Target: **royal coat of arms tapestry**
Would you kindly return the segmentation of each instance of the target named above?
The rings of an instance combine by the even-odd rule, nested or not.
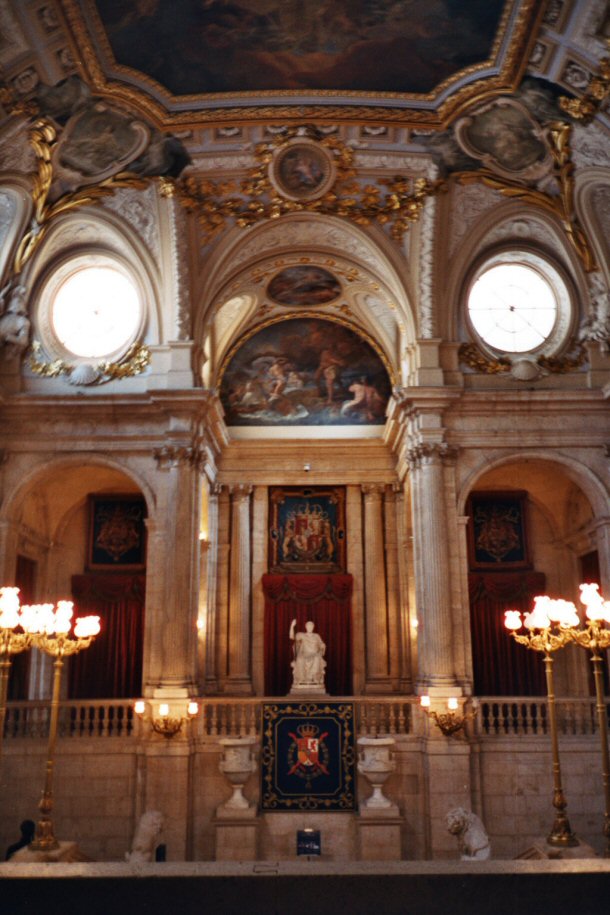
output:
[[[307,810],[339,812],[356,810],[354,708],[352,703],[263,703],[262,777],[261,808],[266,811]]]
[[[345,487],[284,487],[271,487],[269,492],[270,508],[270,571],[275,572],[328,574],[345,571]]]

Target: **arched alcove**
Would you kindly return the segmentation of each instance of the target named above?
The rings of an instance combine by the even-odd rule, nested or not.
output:
[[[578,468],[533,456],[504,458],[470,480],[464,510],[468,518],[468,572],[474,691],[480,695],[542,695],[545,691],[542,663],[538,654],[514,643],[504,625],[504,612],[509,609],[530,611],[536,594],[543,593],[573,601],[578,605],[578,585],[582,568],[580,558],[595,550],[595,505],[586,489],[593,489],[584,471],[579,480]],[[569,646],[556,657],[556,685],[559,692],[585,695],[589,692],[588,666],[575,648]]]
[[[97,614],[101,619],[101,632],[89,649],[69,661],[65,687],[72,699],[130,697],[141,692],[146,564],[146,532],[147,500],[133,477],[113,463],[79,461],[72,458],[51,463],[28,474],[6,508],[6,514],[17,531],[16,553],[14,557],[15,583],[21,590],[22,602],[54,602],[60,599],[74,600],[74,616]],[[36,698],[48,691],[51,661],[34,651],[24,654],[14,666],[12,695],[16,698]]]

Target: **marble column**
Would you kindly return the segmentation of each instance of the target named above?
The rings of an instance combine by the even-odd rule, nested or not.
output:
[[[253,487],[247,484],[239,484],[231,487],[231,549],[229,579],[229,601],[228,676],[226,686],[226,692],[238,694],[252,694],[252,688],[250,664],[251,644],[251,544],[250,499]]]
[[[442,690],[451,687],[455,692],[455,667],[452,648],[453,628],[451,604],[449,534],[445,494],[443,461],[454,453],[447,445],[424,443],[410,449],[409,458],[414,496],[413,506],[414,514],[415,550],[417,582],[419,682],[423,688]]]
[[[216,692],[218,688],[218,677],[216,661],[217,655],[217,574],[219,543],[218,539],[219,527],[219,497],[220,487],[214,483],[210,488],[208,494],[208,533],[207,550],[202,558],[206,564],[206,579],[205,612],[204,681],[206,693]]]
[[[385,486],[381,484],[363,484],[362,489],[364,497],[365,586],[366,678],[366,692],[384,693],[391,689],[389,665],[388,620],[382,501]]]
[[[155,695],[168,697],[188,695],[194,691],[196,677],[197,617],[198,602],[197,583],[199,540],[200,477],[189,449],[169,447],[155,454],[163,481],[159,483],[159,508],[153,520],[156,524],[154,557],[148,567],[151,584],[157,575],[165,580],[154,583],[152,599],[147,596],[147,607],[152,609],[155,645],[161,646],[161,651],[155,650],[155,666],[150,672]]]
[[[404,486],[398,483],[394,485],[395,493],[396,543],[398,574],[398,633],[399,655],[399,679],[400,691],[410,693],[413,687],[412,674],[411,641],[411,624],[409,603],[408,570],[409,549]]]

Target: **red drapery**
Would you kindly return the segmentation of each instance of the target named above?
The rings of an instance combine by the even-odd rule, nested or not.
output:
[[[97,698],[128,698],[140,695],[142,686],[143,628],[144,621],[145,576],[113,573],[74,575],[72,581],[72,592],[75,603],[75,616],[100,615],[101,631],[90,647],[82,651],[70,661],[68,688],[70,698],[80,699]]]
[[[351,676],[351,599],[353,584],[352,576],[345,574],[323,575],[279,575],[265,574],[262,579],[265,602],[264,651],[265,659],[265,693],[271,696],[287,696],[292,684],[292,671],[290,665],[293,655],[289,632],[291,621],[296,618],[298,631],[303,631],[308,620],[314,621],[316,630],[326,645],[326,659],[327,663],[325,683],[327,692],[334,695],[350,695],[352,691]]]
[[[534,597],[545,591],[545,577],[543,573],[494,572],[490,573],[470,573],[469,580],[472,644],[475,694],[485,696],[518,695],[542,695],[546,693],[543,663],[540,654],[516,643],[504,625],[504,610],[511,609],[527,612],[532,609]]]

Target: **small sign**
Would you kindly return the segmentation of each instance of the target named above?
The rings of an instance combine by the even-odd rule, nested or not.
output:
[[[297,830],[297,856],[310,856],[314,855],[321,856],[321,835],[319,830],[309,829]]]

